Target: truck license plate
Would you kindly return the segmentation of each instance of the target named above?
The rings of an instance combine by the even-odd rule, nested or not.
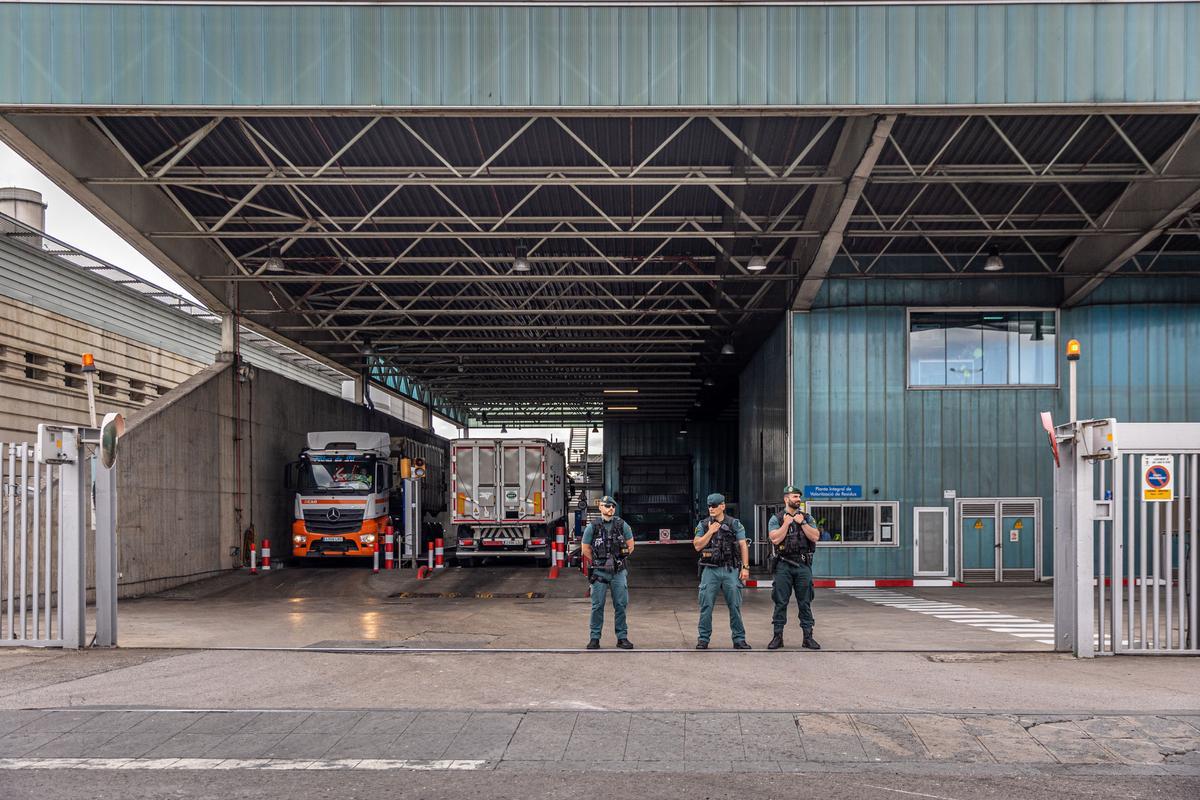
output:
[[[322,541],[329,542],[343,542],[345,537],[338,536],[330,537],[332,536],[326,536],[328,537],[323,537]]]

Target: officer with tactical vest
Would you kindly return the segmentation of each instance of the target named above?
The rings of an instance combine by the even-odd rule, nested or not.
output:
[[[601,520],[587,525],[584,531],[581,548],[582,554],[590,565],[588,577],[591,587],[590,638],[586,649],[594,650],[599,648],[604,621],[606,595],[611,592],[614,610],[614,618],[617,647],[628,650],[634,647],[628,638],[626,615],[628,595],[626,560],[634,551],[633,532],[627,523],[615,515],[616,509],[615,499],[606,495],[599,500]]]
[[[773,546],[774,567],[772,596],[774,603],[773,623],[774,635],[768,646],[769,651],[783,647],[783,633],[786,623],[790,596],[794,591],[799,609],[799,620],[803,633],[803,648],[819,650],[820,646],[812,636],[814,624],[811,605],[814,595],[812,564],[820,534],[813,518],[801,509],[802,495],[796,487],[789,485],[784,488],[784,509],[771,517],[768,526],[768,537]]]
[[[718,590],[722,593],[729,611],[730,627],[734,650],[752,650],[745,638],[745,631],[740,612],[742,588],[749,575],[749,555],[745,529],[741,522],[725,513],[725,497],[717,492],[707,497],[709,516],[698,523],[694,533],[693,546],[700,554],[700,579],[699,596],[700,614],[696,649],[707,649],[712,632],[712,613]]]

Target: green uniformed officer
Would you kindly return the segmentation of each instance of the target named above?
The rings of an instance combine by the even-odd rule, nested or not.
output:
[[[774,635],[768,646],[769,651],[783,647],[783,633],[786,623],[790,596],[794,592],[797,601],[800,625],[803,631],[803,648],[819,650],[820,646],[812,636],[814,624],[811,605],[814,595],[812,565],[820,533],[812,517],[801,509],[802,495],[796,487],[789,485],[784,488],[784,509],[772,516],[768,524],[768,537],[773,546],[775,562],[772,596],[774,603],[773,623]]]
[[[617,517],[615,499],[606,495],[599,500],[601,520],[589,524],[584,531],[581,548],[582,554],[591,566],[588,575],[591,588],[590,636],[587,649],[599,649],[604,620],[606,594],[611,593],[614,610],[614,618],[617,647],[628,650],[634,647],[628,638],[626,615],[628,600],[627,574],[625,562],[634,549],[633,533],[628,523]]]
[[[748,650],[752,647],[745,641],[745,632],[740,611],[742,586],[749,575],[749,553],[744,526],[737,519],[726,515],[725,497],[717,492],[707,497],[709,516],[699,522],[695,529],[693,544],[696,550],[701,553],[699,598],[700,612],[696,649],[707,649],[712,632],[712,613],[718,590],[722,593],[729,611],[730,627],[734,649]]]

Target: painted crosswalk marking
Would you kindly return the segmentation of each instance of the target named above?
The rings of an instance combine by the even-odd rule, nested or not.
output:
[[[911,611],[947,621],[985,629],[1023,639],[1032,639],[1041,644],[1054,644],[1054,631],[1053,624],[1031,618],[980,609],[955,603],[927,600],[884,589],[838,589],[840,593],[878,605]]]
[[[0,758],[0,770],[56,770],[71,769],[94,770],[317,770],[473,770],[485,769],[487,762],[483,760],[348,759],[313,760],[285,759],[160,758]]]

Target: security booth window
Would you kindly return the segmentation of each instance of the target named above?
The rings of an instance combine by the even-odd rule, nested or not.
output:
[[[898,513],[898,503],[893,501],[878,502],[831,502],[809,503],[808,512],[814,518],[822,534],[818,544],[824,546],[898,546],[899,538],[895,523]]]
[[[913,388],[969,388],[974,387],[1057,386],[1056,340],[1057,336],[1057,313],[1052,310],[985,310],[910,310],[908,314],[908,387]]]

